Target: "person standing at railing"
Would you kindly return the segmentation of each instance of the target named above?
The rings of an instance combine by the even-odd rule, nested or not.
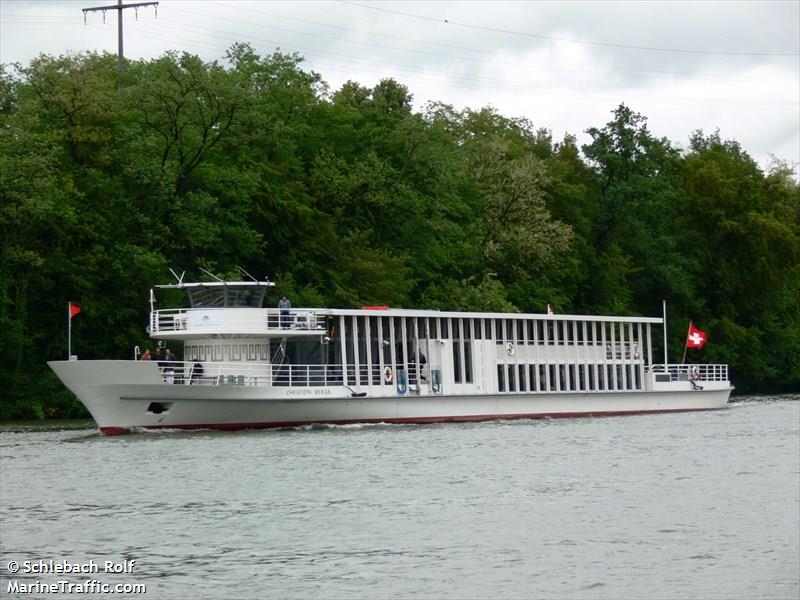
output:
[[[280,309],[280,327],[284,329],[289,328],[291,303],[287,296],[284,294],[278,304],[278,308]]]
[[[145,351],[140,355],[139,360],[142,361],[150,361],[152,357],[151,356],[149,349],[145,349]]]
[[[174,384],[175,380],[175,372],[173,364],[175,360],[175,355],[171,353],[170,349],[167,347],[164,351],[164,376],[166,384]]]
[[[204,374],[204,368],[202,364],[197,362],[193,365],[190,383],[194,383],[201,380]]]
[[[156,349],[155,354],[155,359],[159,367],[160,372],[163,378],[165,375],[165,370],[166,364],[165,351],[163,347],[159,345]]]

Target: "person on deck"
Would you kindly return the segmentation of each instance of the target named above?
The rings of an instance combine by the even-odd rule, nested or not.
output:
[[[164,351],[164,376],[166,383],[170,384],[174,384],[175,380],[174,372],[175,373],[173,362],[175,361],[175,355],[171,353],[170,349],[166,348]]]
[[[278,303],[278,307],[280,310],[280,324],[281,328],[285,329],[289,327],[290,319],[290,315],[291,303],[287,296],[285,294]]]
[[[142,361],[150,361],[152,357],[151,357],[149,349],[145,349],[143,353],[140,355],[139,360]]]
[[[193,364],[192,373],[190,383],[202,380],[204,373],[204,368],[202,364],[197,362]]]

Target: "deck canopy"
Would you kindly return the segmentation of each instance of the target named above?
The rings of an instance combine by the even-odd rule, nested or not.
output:
[[[266,281],[240,281],[238,282],[205,282],[159,285],[155,287],[163,289],[183,289],[187,292],[191,308],[228,308],[243,307],[262,308],[267,287],[274,287],[275,283]]]

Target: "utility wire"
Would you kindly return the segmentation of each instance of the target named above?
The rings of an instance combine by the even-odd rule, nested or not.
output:
[[[408,48],[344,39],[340,37],[328,36],[315,33],[309,33],[234,19],[227,17],[214,16],[214,20],[222,20],[241,25],[251,26],[298,35],[308,36],[318,39],[328,39],[347,44],[381,48],[408,53],[425,55],[480,64],[480,59],[473,57],[456,56],[437,52]],[[637,77],[660,78],[664,76],[687,78],[695,80],[714,80],[731,81],[732,77],[720,76],[697,75],[662,71],[650,71],[642,69],[635,69],[643,74],[631,73],[615,73],[621,69],[609,68],[604,69],[542,65],[540,61],[536,61],[543,68],[555,69],[565,71],[581,71],[597,75],[614,75],[632,78]],[[510,63],[496,60],[493,65],[502,65],[514,68],[519,68],[521,63]],[[464,50],[494,55],[494,51],[476,50],[462,47],[450,46]],[[740,81],[745,82],[768,81],[762,78],[734,78]],[[416,44],[425,42],[394,36],[389,36],[404,41],[409,41]],[[250,9],[241,9],[269,16],[281,16]],[[358,31],[345,28],[339,28],[348,31]],[[327,26],[319,23],[304,21],[310,23]],[[174,9],[179,11],[188,12],[182,9]]]
[[[433,22],[467,28],[511,35],[556,41],[563,41],[581,44],[597,46],[650,51],[678,53],[741,56],[771,56],[775,57],[784,56],[800,56],[799,52],[786,53],[782,52],[743,52],[687,49],[641,46],[566,38],[503,29],[459,22],[448,19],[442,19],[415,14],[374,6],[370,6],[347,0],[335,0],[341,3],[365,9],[398,15]]]
[[[764,82],[770,79],[747,77],[734,77],[688,73],[676,71],[612,67],[595,68],[589,65],[564,66],[552,61],[537,60],[531,61],[544,69],[554,69],[567,72],[584,72],[596,75],[611,75],[629,78],[644,77],[652,79],[662,79],[679,77],[683,79],[717,81]],[[374,47],[403,52],[421,54],[462,61],[470,61],[479,65],[481,61],[477,58],[458,56],[436,52],[385,45],[299,31],[218,16],[213,16],[217,20],[223,20],[240,25],[253,26],[293,34],[333,40],[348,44]],[[264,15],[357,33],[387,37],[416,44],[425,44],[439,46],[492,55],[497,54],[492,51],[449,45],[439,44],[392,35],[378,34],[302,19],[236,6],[237,9]],[[0,16],[0,22],[7,21],[21,24],[31,18],[20,15]],[[520,64],[494,60],[493,65],[503,65],[518,69]],[[187,12],[196,15],[197,13],[173,7],[172,10]],[[51,17],[37,16],[32,18],[45,20]],[[213,2],[217,6],[227,6],[217,2]]]
[[[618,72],[624,73],[630,78],[642,72],[644,77],[656,77],[663,75],[695,79],[719,80],[730,81],[731,77],[720,75],[708,75],[675,71],[668,71],[627,67],[604,67],[600,69],[585,63],[574,63],[566,65],[562,62],[541,60],[537,59],[536,63],[544,67],[568,71],[585,71],[598,74],[612,74]],[[335,29],[346,32],[393,39],[418,45],[422,44],[494,56],[498,53],[493,50],[487,50],[449,44],[443,44],[420,39],[408,38],[382,32],[377,33],[293,17],[251,8],[244,8],[235,4],[237,10],[323,27]],[[474,58],[456,57],[451,55],[438,53],[429,53],[436,56],[476,61],[480,59]],[[412,52],[423,52],[418,50],[410,50],[377,44],[373,46]],[[768,81],[762,78],[751,78],[736,78],[738,81]],[[361,44],[366,42],[357,42],[336,37],[332,39],[346,43]],[[328,37],[315,34],[307,34],[303,32],[296,32],[302,35],[312,35],[316,37]],[[218,2],[210,2],[221,7],[227,7],[228,5]],[[496,64],[510,64],[501,62]]]
[[[352,69],[354,61],[367,65],[372,69],[382,69],[379,75],[386,75],[386,67],[394,67],[406,72],[420,73],[424,77],[415,76],[416,79],[475,91],[484,88],[497,92],[530,94],[534,92],[588,98],[612,98],[611,94],[604,92],[588,92],[572,89],[565,86],[557,87],[505,79],[496,79],[453,74],[452,71],[443,72],[409,65],[364,59],[363,57],[337,53],[301,46],[294,43],[285,44],[280,41],[248,36],[258,44],[266,44],[279,47],[294,47],[304,54],[320,56],[328,64],[345,72]],[[135,30],[125,30],[131,35],[173,42],[178,41],[199,47],[225,50],[231,42],[242,41],[242,32],[223,32],[186,24],[182,30],[192,35],[200,35],[225,40],[224,44],[214,46],[191,39],[177,37],[170,33],[166,36]],[[732,98],[728,99],[720,99],[659,96],[660,100],[671,102],[718,102],[784,104],[796,102],[781,100]],[[170,31],[162,19],[157,29]],[[103,26],[89,24],[93,28],[103,29]],[[240,24],[248,24],[241,21],[225,19]],[[269,29],[286,30],[264,26],[260,26]],[[173,26],[172,30],[182,31]],[[338,57],[344,62],[336,62]]]
[[[494,93],[527,94],[542,93],[580,98],[597,98],[618,100],[620,96],[605,92],[588,92],[569,88],[515,81],[473,77],[468,75],[454,75],[450,72],[433,71],[421,67],[382,62],[346,54],[332,53],[298,45],[293,43],[285,44],[278,40],[270,40],[250,36],[250,41],[257,44],[264,44],[280,48],[295,48],[304,55],[318,56],[330,65],[338,66],[346,73],[352,71],[355,63],[366,65],[377,73],[377,77],[386,76],[387,66],[398,68],[402,71],[422,74],[413,76],[414,79],[475,91],[489,89]],[[740,104],[793,104],[795,101],[767,99],[674,97],[661,95],[656,100],[667,102],[717,104],[722,102]],[[211,36],[206,33],[208,30],[198,26],[186,25],[182,27],[173,27],[173,31],[182,31],[191,35],[198,34],[231,42],[243,41],[241,33],[213,31]],[[147,31],[131,30],[130,35],[170,41],[180,38],[171,33],[164,37]],[[643,98],[646,96],[626,94],[630,98]]]

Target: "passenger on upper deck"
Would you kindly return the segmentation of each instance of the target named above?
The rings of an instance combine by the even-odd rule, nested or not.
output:
[[[285,329],[289,328],[290,320],[290,315],[291,303],[287,296],[284,294],[278,304],[280,311],[280,327]]]
[[[193,383],[202,379],[204,374],[204,368],[202,364],[198,362],[195,362],[192,368],[192,372],[191,376],[190,383]]]
[[[171,353],[170,348],[165,348],[163,358],[164,372],[164,376],[166,383],[173,384],[175,380],[175,374],[174,365],[172,364],[175,360],[175,355]]]

